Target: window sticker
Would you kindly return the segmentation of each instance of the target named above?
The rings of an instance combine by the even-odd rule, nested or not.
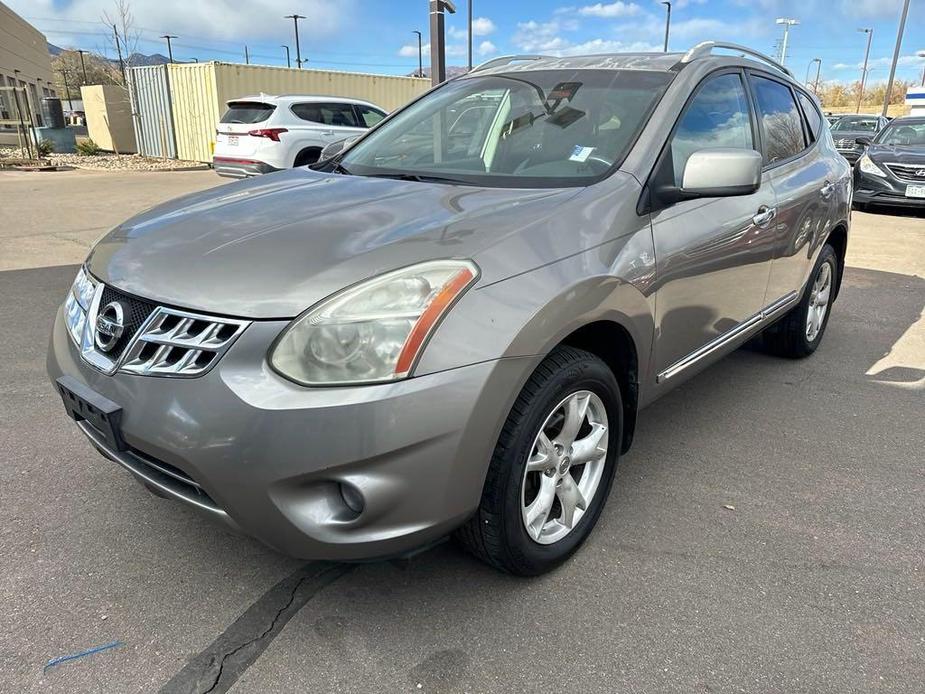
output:
[[[595,149],[595,147],[591,147],[576,145],[573,150],[571,156],[569,157],[569,161],[584,162],[587,160]]]

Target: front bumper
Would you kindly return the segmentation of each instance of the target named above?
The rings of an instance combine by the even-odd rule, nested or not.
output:
[[[67,374],[123,408],[121,431],[129,451],[115,452],[84,421],[78,424],[97,449],[153,489],[289,555],[310,559],[365,560],[405,554],[439,539],[466,520],[477,507],[493,446],[515,396],[541,357],[501,359],[387,384],[348,388],[304,388],[279,377],[265,363],[266,348],[287,323],[263,320],[248,327],[213,370],[198,378],[182,379],[125,374],[105,375],[83,362],[69,338],[59,309],[52,334],[47,366],[52,381]],[[346,485],[362,497],[362,511],[357,513],[345,503],[341,485]]]
[[[920,209],[925,207],[925,198],[914,198],[906,197],[905,192],[907,187],[911,182],[903,181],[889,174],[887,178],[865,174],[855,167],[854,193],[853,198],[854,203],[914,208]]]
[[[235,178],[244,178],[279,171],[280,169],[262,161],[215,156],[213,159],[213,167],[216,173],[221,176]]]

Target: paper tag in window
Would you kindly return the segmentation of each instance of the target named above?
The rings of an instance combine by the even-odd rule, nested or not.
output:
[[[569,160],[579,162],[585,162],[596,148],[576,145],[573,150]]]

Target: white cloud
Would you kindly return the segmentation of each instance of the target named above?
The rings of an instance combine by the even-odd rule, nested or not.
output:
[[[159,34],[169,32],[181,36],[176,43],[195,42],[196,37],[214,40],[247,40],[271,39],[275,41],[281,36],[292,37],[292,22],[282,18],[295,10],[309,18],[299,23],[300,38],[308,39],[334,36],[349,26],[349,20],[357,15],[356,6],[357,0],[300,0],[294,9],[292,0],[252,0],[247,3],[247,12],[237,7],[230,7],[227,0],[143,0],[130,3],[136,27],[143,30],[144,38],[155,38]],[[73,21],[78,28],[74,29],[63,22],[59,24],[39,23],[53,33],[53,27],[63,31],[94,31],[92,23],[106,12],[113,14],[115,0],[72,0],[66,4],[56,0],[2,0],[20,15]],[[105,31],[102,22],[99,27],[101,34]]]
[[[554,19],[548,22],[537,22],[533,20],[517,23],[517,30],[511,40],[514,46],[527,52],[550,52],[562,49],[569,45],[568,40],[558,35],[564,31],[573,31],[578,28],[577,21]]]
[[[898,60],[897,67],[920,67],[925,65],[925,58],[910,53],[910,55],[901,55]],[[891,65],[892,61],[892,56],[870,59],[868,62],[868,69],[875,68],[879,69],[884,68],[888,69]],[[855,70],[860,71],[863,67],[863,62],[854,63],[845,63],[841,62],[833,65],[831,69],[840,70]]]
[[[490,40],[485,40],[480,43],[478,47],[478,54],[482,56],[486,56],[491,55],[497,52],[497,48]]]
[[[631,2],[627,3],[620,0],[608,4],[598,3],[593,5],[585,6],[578,9],[578,13],[583,16],[603,18],[619,18],[637,15],[640,10],[639,5]]]
[[[494,32],[497,28],[495,24],[491,19],[483,17],[473,18],[472,27],[472,33],[474,37],[481,36],[486,36]],[[447,27],[447,33],[453,38],[459,40],[466,40],[468,35],[467,28],[464,24],[462,27],[453,26]]]
[[[407,44],[402,46],[398,51],[398,55],[402,57],[418,57],[418,47],[417,42],[413,44]],[[423,44],[421,48],[424,55],[428,55],[430,51],[430,42]]]
[[[903,0],[842,0],[841,3],[842,12],[850,17],[867,18],[898,18],[902,6]]]

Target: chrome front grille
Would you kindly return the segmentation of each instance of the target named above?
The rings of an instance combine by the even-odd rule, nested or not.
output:
[[[836,148],[842,150],[852,150],[858,147],[856,140],[852,138],[844,138],[835,140]]]
[[[887,168],[898,178],[912,182],[925,183],[925,163],[914,165],[916,164],[912,164],[886,163]]]
[[[244,320],[207,315],[158,305],[150,301],[129,295],[93,280],[93,297],[88,310],[75,318],[73,333],[69,327],[70,336],[77,345],[84,361],[106,374],[113,374],[120,371],[138,375],[189,378],[200,376],[213,367],[251,322]],[[107,319],[99,317],[114,302],[122,307],[117,313],[121,321],[119,335],[110,345],[98,339],[98,332]]]
[[[192,377],[200,375],[209,369],[221,356],[248,325],[246,321],[206,316],[170,308],[158,307],[141,327],[125,351],[119,368],[123,371],[143,375],[154,375],[184,377]]]

